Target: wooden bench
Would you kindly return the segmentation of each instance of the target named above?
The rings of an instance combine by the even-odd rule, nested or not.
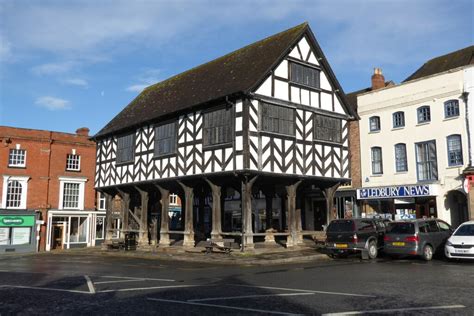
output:
[[[112,250],[114,249],[123,250],[125,249],[125,241],[123,240],[112,240],[111,242],[107,243],[107,249]]]
[[[206,249],[206,254],[212,253],[214,248],[219,249],[217,250],[223,251],[227,254],[230,254],[232,245],[235,242],[234,239],[207,239],[205,247]]]

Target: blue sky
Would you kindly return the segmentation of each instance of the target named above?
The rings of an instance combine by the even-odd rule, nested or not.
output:
[[[92,134],[96,133],[138,94],[145,87],[270,35],[308,21],[345,92],[349,92],[367,87],[374,67],[382,67],[386,79],[400,82],[429,59],[473,44],[473,0],[428,1],[406,0],[379,0],[265,1],[193,1],[189,0],[167,1],[102,0],[80,1],[52,1],[0,0],[0,125],[71,132],[82,126],[90,127]]]

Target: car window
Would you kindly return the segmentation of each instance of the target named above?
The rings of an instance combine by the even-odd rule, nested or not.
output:
[[[329,225],[327,229],[327,232],[349,232],[354,230],[354,224],[352,220],[338,220],[336,221],[332,221]]]
[[[428,232],[432,233],[435,232],[439,232],[439,229],[437,224],[436,221],[428,221]]]
[[[474,236],[474,224],[467,224],[460,226],[454,234],[456,236]]]
[[[419,232],[422,233],[428,233],[428,224],[426,222],[422,222],[420,223],[419,224]]]
[[[385,224],[381,221],[377,221],[375,222],[377,227],[377,228],[381,230],[385,229]]]
[[[373,221],[367,220],[363,220],[361,221],[360,221],[358,229],[360,231],[370,231],[374,230],[374,225]]]
[[[414,223],[406,222],[390,222],[392,223],[388,223],[387,233],[390,234],[414,234],[415,232],[415,227]]]
[[[438,221],[438,224],[441,231],[448,231],[450,230],[450,226],[446,223],[442,221]]]

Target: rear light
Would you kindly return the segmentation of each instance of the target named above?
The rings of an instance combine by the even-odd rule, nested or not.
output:
[[[405,238],[405,241],[408,242],[418,242],[419,240],[419,239],[418,235],[413,235],[415,236],[409,236]]]
[[[384,241],[390,241],[391,239],[389,236],[385,235],[384,237]]]
[[[355,243],[359,242],[358,241],[358,239],[357,234],[354,234],[352,238],[352,242]]]

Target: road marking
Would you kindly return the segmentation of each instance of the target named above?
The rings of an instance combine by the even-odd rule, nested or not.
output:
[[[187,301],[171,300],[152,298],[147,298],[147,300],[162,302],[173,303],[189,305],[201,306],[218,308],[231,309],[237,310],[254,312],[270,314],[287,315],[301,315],[299,314],[281,312],[266,310],[247,308],[238,307],[221,305],[210,304],[204,303],[200,303]]]
[[[196,287],[201,286],[199,285],[176,285],[172,286],[162,286],[152,287],[136,288],[116,289],[107,290],[99,291],[97,293],[116,292],[134,291],[147,290],[160,289],[177,288]]]
[[[188,302],[196,302],[206,301],[227,300],[237,299],[250,298],[268,297],[279,296],[292,296],[311,295],[315,295],[315,293],[284,293],[282,294],[273,294],[253,295],[238,296],[228,297],[216,297],[212,298],[196,299],[188,300]]]
[[[88,288],[90,293],[93,294],[97,293],[96,292],[93,284],[89,276],[85,275],[84,274],[85,280],[86,278]]]
[[[356,294],[352,293],[334,292],[323,291],[311,290],[299,289],[285,288],[266,286],[257,286],[247,285],[233,284],[229,284],[233,286],[245,287],[260,288],[265,289],[284,290],[289,291],[302,292],[320,294],[337,295],[346,296],[367,297],[376,297],[372,295]]]
[[[136,280],[140,281],[147,280],[155,281],[172,282],[177,282],[174,280],[170,279],[166,279],[148,278],[144,278],[130,277],[112,276],[100,276],[98,277],[104,278],[108,278],[125,279]]]
[[[94,282],[94,284],[105,284],[114,283],[129,282],[133,282],[146,281],[143,279],[139,280],[135,279],[128,279],[124,280],[118,280],[108,281],[104,281]]]
[[[465,306],[463,305],[448,305],[446,306],[438,306],[422,307],[406,308],[392,309],[374,310],[356,311],[352,311],[336,313],[329,313],[321,315],[323,316],[329,316],[350,315],[368,314],[373,313],[391,313],[395,312],[418,311],[430,310],[445,309],[452,309],[465,308]]]
[[[84,291],[74,290],[61,289],[53,288],[45,288],[29,286],[24,286],[8,285],[4,285],[1,287],[8,288],[20,288],[27,289],[40,290],[53,291],[68,292],[73,293],[88,294],[92,294],[94,293]]]

